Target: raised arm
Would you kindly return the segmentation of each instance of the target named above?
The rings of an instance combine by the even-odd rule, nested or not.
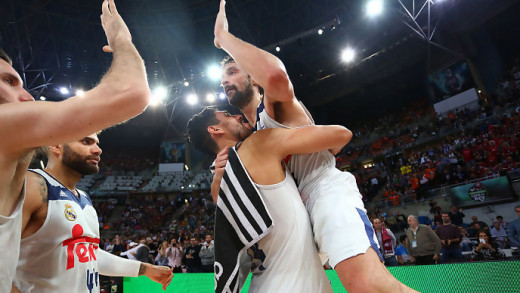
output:
[[[65,101],[56,103],[48,102],[34,102],[12,103],[0,105],[0,131],[4,137],[10,138],[0,140],[0,151],[5,154],[9,153],[18,155],[34,147],[57,144],[67,142],[127,120],[141,113],[147,106],[150,95],[147,82],[145,69],[142,59],[132,43],[130,32],[117,10],[113,0],[105,0],[102,5],[101,21],[109,44],[102,49],[107,52],[113,52],[113,60],[111,66],[97,87],[86,92],[84,96],[71,98]]]
[[[281,128],[267,129],[256,132],[255,140],[258,146],[264,149],[268,149],[277,155],[282,159],[291,154],[301,154],[312,153],[325,150],[337,150],[342,148],[349,142],[352,137],[352,132],[343,126],[335,125],[330,125],[326,126],[309,126],[296,129],[283,129]]]
[[[219,13],[217,15],[214,32],[215,36],[215,47],[224,49],[251,77],[256,82],[264,89],[265,96],[273,102],[286,102],[291,101],[295,98],[292,84],[290,81],[283,63],[275,56],[248,43],[241,40],[236,37],[228,31],[228,24],[225,9],[225,0],[221,0]]]

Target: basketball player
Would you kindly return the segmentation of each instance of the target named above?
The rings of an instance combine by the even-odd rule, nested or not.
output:
[[[21,213],[25,194],[24,189],[26,172],[35,147],[62,143],[74,140],[99,130],[134,117],[143,111],[148,103],[150,95],[146,78],[146,74],[142,59],[132,43],[129,31],[117,10],[113,0],[105,0],[102,5],[101,21],[109,44],[102,49],[107,52],[113,52],[112,65],[96,88],[86,92],[83,96],[57,103],[47,102],[34,102],[33,98],[23,87],[22,80],[12,66],[11,59],[0,49],[0,132],[3,136],[0,140],[0,225],[0,292],[10,292],[18,258],[21,228]]]
[[[314,233],[314,239],[321,254],[328,258],[330,264],[336,271],[344,287],[350,292],[395,292],[411,290],[392,276],[384,266],[377,245],[376,238],[362,201],[354,176],[350,173],[342,172],[335,168],[335,159],[330,151],[324,150],[313,154],[292,156],[288,163],[288,169],[294,175],[302,199],[309,213]],[[256,126],[258,130],[266,128],[296,128],[313,124],[312,117],[295,97],[293,88],[282,62],[271,54],[241,40],[229,33],[225,10],[225,1],[221,0],[220,8],[215,25],[215,44],[217,48],[223,48],[233,59],[224,60],[222,83],[230,104],[239,108],[251,124]],[[212,186],[212,193],[218,190],[227,154],[221,152],[215,162],[215,174]],[[263,148],[258,151],[270,152],[275,150]],[[263,88],[264,94],[260,94],[259,87]]]
[[[88,195],[75,187],[78,181],[85,175],[98,173],[101,151],[97,134],[91,134],[77,141],[43,148],[48,158],[48,164],[44,170],[29,170],[26,181],[26,198],[23,206],[21,250],[14,285],[22,292],[100,292],[99,275],[136,277],[143,274],[162,284],[165,291],[172,278],[172,270],[167,267],[156,266],[115,256],[99,248],[99,224],[97,214]]]
[[[220,150],[235,146],[239,157],[251,179],[257,187],[273,221],[272,230],[253,247],[255,254],[266,257],[254,260],[253,276],[251,280],[250,292],[333,292],[320,261],[312,236],[312,231],[308,215],[302,203],[294,181],[282,160],[289,154],[308,153],[331,149],[338,151],[353,137],[349,129],[339,126],[313,126],[296,129],[275,128],[258,131],[251,135],[252,127],[239,115],[233,116],[226,112],[218,111],[212,108],[206,108],[188,122],[187,132],[191,144],[206,152],[215,154]],[[272,150],[265,153],[265,149]]]

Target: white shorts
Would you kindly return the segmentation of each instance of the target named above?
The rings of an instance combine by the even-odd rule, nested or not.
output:
[[[342,172],[335,168],[329,168],[311,184],[303,189],[302,193],[309,196],[306,206],[310,216],[315,240],[323,263],[328,259],[330,264],[333,268],[340,262],[344,260],[366,252],[370,246],[379,254],[378,243],[374,230],[366,214],[362,198],[353,175],[347,172]]]

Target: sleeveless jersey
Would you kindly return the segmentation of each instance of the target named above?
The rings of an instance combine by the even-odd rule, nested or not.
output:
[[[50,175],[41,170],[29,170],[40,175],[45,179],[48,190],[48,205],[46,218],[42,226],[36,233],[21,240],[21,248],[15,280],[15,285],[23,292],[89,292],[100,292],[99,276],[96,256],[99,245],[99,230],[97,213],[93,207],[90,199],[85,192],[78,190],[79,198]]]
[[[2,250],[0,253],[0,292],[11,292],[12,285],[15,274],[20,248],[20,244],[22,221],[22,216],[23,204],[25,197],[25,183],[14,212],[10,215],[6,217],[4,216],[0,216],[0,246]]]
[[[249,292],[333,292],[330,283],[321,265],[316,247],[313,240],[312,231],[309,216],[301,201],[296,185],[291,175],[286,170],[286,177],[283,181],[273,185],[263,185],[255,184],[259,191],[273,220],[274,225],[270,233],[249,249],[248,253],[253,257],[252,276]]]
[[[309,196],[311,195],[303,191],[318,180],[327,169],[335,169],[339,173],[343,173],[335,168],[335,157],[327,150],[309,154],[292,155],[288,162],[288,167],[295,179],[304,204],[308,205]],[[292,128],[279,123],[270,117],[267,113],[264,106],[264,101],[263,98],[257,109],[257,122],[255,126],[255,130],[260,130],[266,128]],[[314,124],[310,115],[304,107],[306,113],[310,120],[309,126]]]

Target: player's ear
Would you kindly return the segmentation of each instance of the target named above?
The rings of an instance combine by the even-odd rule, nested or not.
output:
[[[58,155],[64,152],[63,151],[64,146],[62,145],[52,145],[54,146],[49,146],[48,148],[48,152],[51,153],[56,154],[54,155]]]
[[[221,128],[215,125],[211,126],[208,126],[207,131],[211,134],[221,134],[223,132]]]

